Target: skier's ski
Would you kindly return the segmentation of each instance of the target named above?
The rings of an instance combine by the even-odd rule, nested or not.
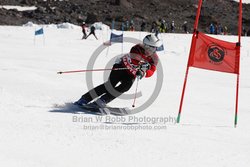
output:
[[[104,113],[100,112],[99,108],[93,106],[87,105],[77,105],[77,106],[86,112],[90,112],[94,114],[103,115],[108,115],[106,114],[102,114]]]
[[[125,108],[111,107],[106,107],[104,108],[99,108],[100,112],[110,114],[110,115],[123,116],[131,114],[131,110],[129,108]]]
[[[84,110],[92,112],[96,114],[107,115],[112,115],[123,116],[131,114],[131,113],[130,109],[126,108],[110,107],[106,107],[102,108],[98,107],[94,107],[89,105],[86,105],[82,106],[78,106]]]

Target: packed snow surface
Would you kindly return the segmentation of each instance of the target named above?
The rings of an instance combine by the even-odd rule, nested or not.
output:
[[[44,35],[33,36],[39,26],[25,26],[21,27],[9,26],[0,26],[0,127],[0,166],[17,167],[88,167],[109,167],[113,166],[126,167],[164,167],[168,166],[181,167],[193,167],[197,166],[208,167],[214,166],[239,167],[250,165],[250,143],[250,105],[249,101],[250,89],[250,48],[250,38],[242,36],[239,102],[238,128],[233,127],[234,120],[236,85],[236,75],[193,68],[190,68],[184,100],[181,120],[180,124],[176,124],[176,117],[178,112],[192,34],[161,34],[160,37],[163,41],[165,50],[159,53],[163,74],[157,77],[157,72],[153,77],[140,80],[138,84],[138,92],[142,93],[136,100],[136,108],[140,107],[153,95],[157,81],[163,77],[162,87],[159,94],[153,104],[137,114],[124,117],[106,116],[100,117],[96,115],[83,113],[71,103],[79,99],[88,89],[87,82],[91,82],[95,85],[102,84],[107,77],[107,72],[93,72],[93,80],[86,80],[87,73],[56,74],[58,71],[77,70],[86,69],[90,60],[97,48],[103,49],[95,61],[93,68],[111,68],[116,56],[129,51],[133,43],[115,44],[107,48],[101,46],[109,37],[109,30],[97,30],[98,41],[92,35],[86,40],[81,40],[82,34],[80,27],[76,28],[59,28],[55,26],[44,26]],[[132,108],[133,99],[117,99],[111,102],[110,106]],[[147,33],[133,32],[124,32],[124,37],[142,40]],[[237,41],[237,36],[215,36],[221,39],[231,41]],[[135,91],[135,83],[126,95],[133,95]]]

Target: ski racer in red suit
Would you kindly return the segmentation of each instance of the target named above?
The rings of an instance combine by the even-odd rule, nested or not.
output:
[[[85,94],[77,101],[73,104],[79,105],[83,105],[92,104],[97,105],[97,107],[105,107],[107,103],[111,102],[113,100],[131,88],[136,78],[141,79],[144,77],[151,77],[156,70],[157,65],[158,61],[158,57],[156,53],[156,49],[162,45],[162,43],[155,35],[151,34],[146,36],[143,40],[143,44],[138,44],[132,47],[129,53],[117,59],[116,63],[113,65],[113,69],[124,69],[122,70],[112,70],[109,76],[108,81],[94,88]],[[89,103],[94,100],[96,100],[92,103]]]

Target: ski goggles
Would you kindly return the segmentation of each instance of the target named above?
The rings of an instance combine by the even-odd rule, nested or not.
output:
[[[146,51],[150,54],[152,54],[156,52],[157,48],[158,47],[155,47],[144,44],[144,47]]]

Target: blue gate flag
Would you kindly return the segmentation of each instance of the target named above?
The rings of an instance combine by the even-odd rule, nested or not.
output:
[[[113,33],[111,33],[110,42],[119,43],[123,43],[123,34],[119,35],[117,35]]]
[[[164,49],[163,43],[160,47],[157,47],[156,51],[163,51]]]
[[[42,35],[44,33],[43,28],[40,29],[35,31],[35,35]]]

